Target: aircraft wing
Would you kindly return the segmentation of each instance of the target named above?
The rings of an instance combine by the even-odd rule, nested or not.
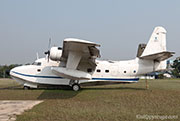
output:
[[[59,69],[55,68],[52,68],[52,71],[56,73],[55,74],[65,78],[72,79],[80,80],[83,79],[91,79],[91,77],[87,74],[89,73],[80,70],[76,70],[81,61],[82,62],[90,64],[92,67],[92,68],[96,67],[95,59],[99,57],[100,57],[100,52],[98,48],[95,48],[101,46],[97,44],[89,41],[77,39],[69,38],[67,39],[65,39],[63,43],[62,54],[60,61],[65,63],[65,68],[63,68],[59,67]]]
[[[173,54],[176,54],[173,52],[164,51],[164,52],[157,53],[149,55],[139,57],[140,59],[153,60],[158,61],[162,61],[167,59],[173,56]]]
[[[101,46],[95,43],[84,40],[69,38],[70,39],[65,39],[63,43],[63,48],[62,52],[61,61],[65,61],[66,63],[66,68],[76,69],[81,59],[81,61],[86,61],[90,63],[94,63],[95,65],[95,59],[101,56],[100,55],[99,49],[95,48],[98,46]]]

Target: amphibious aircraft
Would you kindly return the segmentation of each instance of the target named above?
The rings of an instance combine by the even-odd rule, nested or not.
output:
[[[63,43],[63,47],[53,47],[48,51],[46,52],[47,56],[46,58],[37,59],[32,65],[26,65],[14,68],[10,72],[11,77],[24,85],[24,89],[37,88],[41,85],[67,85],[71,87],[74,91],[78,91],[81,85],[86,84],[94,84],[99,83],[97,84],[118,83],[127,83],[138,82],[140,76],[152,72],[156,71],[160,71],[166,69],[166,61],[169,57],[173,56],[174,52],[167,51],[166,46],[166,30],[161,26],[155,28],[147,44],[140,44],[138,49],[138,53],[136,58],[132,60],[123,61],[101,60],[97,60],[100,56],[100,52],[98,48],[100,45],[89,41],[77,39],[72,38],[64,39]]]

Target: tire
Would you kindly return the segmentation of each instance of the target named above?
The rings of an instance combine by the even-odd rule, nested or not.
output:
[[[79,91],[80,89],[80,85],[76,84],[75,83],[72,87],[73,91]]]
[[[30,88],[31,87],[25,86],[24,85],[24,90],[29,90]]]

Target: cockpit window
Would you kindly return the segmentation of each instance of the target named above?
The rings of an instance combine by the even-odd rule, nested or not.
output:
[[[58,50],[62,50],[62,47],[58,47]]]
[[[32,65],[34,65],[41,66],[41,62],[36,62],[32,63]]]

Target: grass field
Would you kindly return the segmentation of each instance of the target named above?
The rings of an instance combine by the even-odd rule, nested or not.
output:
[[[132,121],[141,120],[136,115],[161,116],[180,116],[180,80],[175,79],[167,80],[149,80],[149,90],[145,90],[145,81],[140,79],[140,82],[132,84],[124,84],[112,85],[89,87],[84,87],[80,92],[76,92],[69,90],[46,90],[42,89],[34,90],[22,90],[18,84],[11,80],[6,80],[0,79],[0,100],[44,100],[44,102],[36,106],[32,109],[23,113],[23,114],[17,117],[17,121],[71,121],[69,120],[78,121],[107,121]],[[180,117],[176,118],[176,120],[180,120]]]

